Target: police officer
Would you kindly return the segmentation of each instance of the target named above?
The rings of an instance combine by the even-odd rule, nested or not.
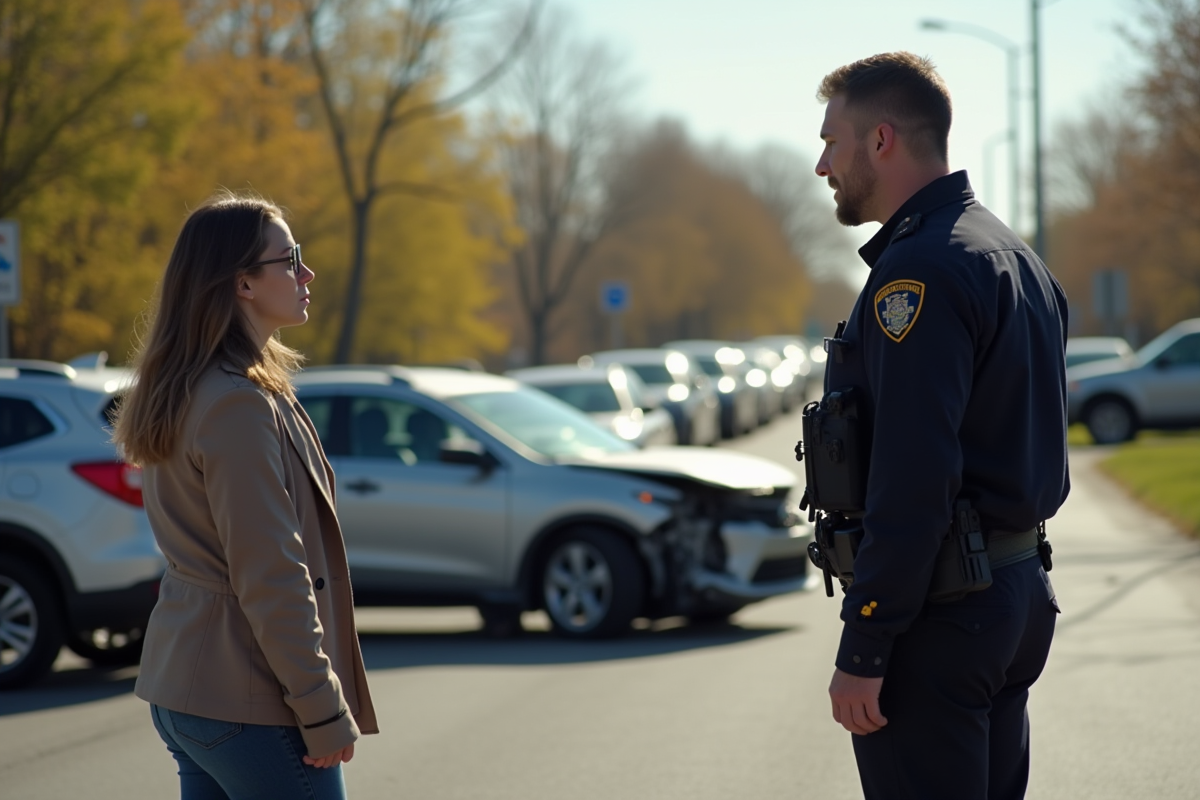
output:
[[[856,386],[867,444],[864,508],[854,521],[862,530],[842,606],[843,631],[830,690],[834,719],[850,731],[864,793],[869,799],[1005,800],[1024,796],[1029,768],[1027,693],[1046,663],[1058,608],[1048,576],[1048,546],[1039,547],[1040,523],[1054,515],[1067,495],[1064,356],[1067,304],[1063,291],[1038,257],[1007,227],[977,202],[965,172],[949,172],[947,154],[952,100],[930,61],[904,51],[870,57],[833,71],[821,83],[817,97],[828,104],[820,136],[826,145],[815,171],[833,187],[837,220],[851,227],[873,220],[884,225],[858,252],[872,271],[848,319],[839,329],[827,366],[825,392]],[[990,582],[952,602],[931,602],[936,570],[957,506],[966,502],[977,516],[990,564]]]

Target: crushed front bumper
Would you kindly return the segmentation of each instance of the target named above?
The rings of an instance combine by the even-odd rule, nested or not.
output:
[[[719,571],[699,565],[693,569],[689,582],[692,589],[708,602],[745,604],[779,595],[807,589],[809,562],[806,548],[812,539],[811,528],[797,525],[785,528],[773,527],[758,521],[726,522],[722,523],[719,534],[725,549],[725,570]]]

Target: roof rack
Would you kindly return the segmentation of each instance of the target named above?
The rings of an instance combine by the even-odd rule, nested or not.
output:
[[[56,362],[32,359],[0,359],[0,367],[5,367],[17,370],[18,375],[26,375],[48,377],[60,377],[70,380],[75,378],[77,374],[76,370],[71,366]]]
[[[336,364],[305,367],[301,372],[314,373],[345,372],[380,372],[386,374],[394,384],[405,386],[411,386],[410,375],[407,368],[401,365],[365,364]]]

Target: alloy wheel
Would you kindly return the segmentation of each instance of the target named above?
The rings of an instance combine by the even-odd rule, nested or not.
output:
[[[26,659],[32,650],[37,639],[39,620],[37,610],[32,597],[24,587],[7,576],[0,575],[0,670],[6,670],[19,664]]]
[[[558,547],[551,555],[545,567],[543,586],[547,612],[561,628],[574,633],[582,633],[592,630],[602,623],[608,615],[613,600],[613,576],[608,561],[598,548],[587,542],[573,539]]]
[[[1134,431],[1134,423],[1131,413],[1123,403],[1113,400],[1105,400],[1098,403],[1088,415],[1087,426],[1094,440],[1099,444],[1108,444],[1122,442],[1132,438]]]

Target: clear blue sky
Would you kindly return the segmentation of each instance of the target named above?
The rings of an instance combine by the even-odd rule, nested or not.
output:
[[[956,111],[950,142],[951,167],[968,169],[978,194],[1009,224],[1010,188],[1007,148],[1001,143],[992,147],[992,169],[985,167],[985,144],[1007,128],[1007,77],[1005,52],[999,47],[962,34],[921,30],[919,20],[936,17],[986,27],[1021,46],[1021,157],[1028,185],[1031,174],[1032,113],[1028,101],[1031,89],[1029,58],[1030,1],[1024,0],[843,0],[836,3],[811,0],[556,0],[575,16],[581,34],[608,42],[626,60],[638,87],[634,107],[645,116],[669,115],[681,119],[702,143],[721,141],[747,148],[768,142],[784,143],[815,160],[820,148],[818,133],[824,109],[813,97],[821,77],[835,67],[877,52],[904,49],[932,57],[950,88]],[[1122,25],[1137,28],[1142,6],[1138,0],[1043,0],[1043,129],[1048,138],[1056,120],[1078,115],[1089,102],[1120,103],[1119,87],[1132,79],[1141,67],[1140,58],[1116,30]],[[1028,231],[1032,200],[1025,191],[1021,228]],[[877,226],[867,225],[853,232],[855,241],[865,240]]]

